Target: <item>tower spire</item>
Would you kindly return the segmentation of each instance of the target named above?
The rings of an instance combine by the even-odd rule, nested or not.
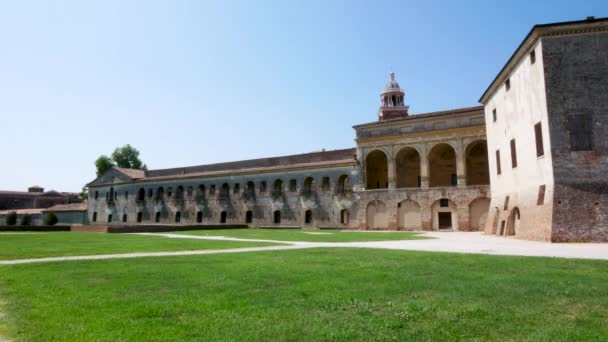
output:
[[[379,121],[395,119],[407,117],[408,115],[409,106],[406,106],[404,102],[405,92],[401,90],[398,83],[395,80],[395,73],[391,71],[389,74],[390,79],[385,88],[380,95],[381,99],[381,106],[378,113],[378,119]]]

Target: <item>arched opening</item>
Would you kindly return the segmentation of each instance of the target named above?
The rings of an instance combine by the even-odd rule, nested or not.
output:
[[[378,150],[374,150],[368,154],[365,161],[366,167],[366,189],[383,189],[388,188],[388,163],[386,154],[382,151]]]
[[[341,224],[345,224],[345,225],[349,223],[349,212],[347,209],[343,209],[340,211],[341,223]]]
[[[420,208],[420,205],[416,202],[412,200],[402,200],[398,205],[398,226],[400,230],[421,230],[422,228]]]
[[[206,189],[205,185],[201,184],[198,188],[198,195],[199,199],[205,199],[206,195]]]
[[[180,223],[181,219],[181,212],[179,211],[177,211],[175,215],[175,221],[176,223]]]
[[[226,223],[227,218],[227,214],[226,211],[222,211],[220,215],[220,223]]]
[[[337,193],[339,194],[343,194],[351,191],[351,187],[350,182],[348,175],[343,175],[339,176],[337,183]]]
[[[249,199],[253,198],[255,195],[255,183],[251,181],[248,181],[245,186],[245,197]]]
[[[273,212],[275,213],[273,214],[274,218],[274,223],[276,224],[280,224],[281,222],[281,212],[278,210]]]
[[[197,217],[196,219],[197,223],[202,223],[203,219],[203,213],[202,211],[198,211],[197,213]]]
[[[489,174],[487,144],[486,140],[479,140],[468,145],[465,151],[466,181],[468,185],[486,185],[490,183]]]
[[[164,189],[163,187],[159,187],[157,190],[156,195],[156,200],[163,200],[164,194]]]
[[[140,201],[144,201],[145,197],[145,192],[144,188],[140,188],[138,191],[137,200]]]
[[[507,236],[515,236],[519,230],[520,220],[520,212],[518,208],[514,207],[511,211],[509,217],[505,234]]]
[[[329,191],[330,189],[330,178],[326,176],[322,178],[322,190],[325,191]]]
[[[158,223],[160,222],[161,214],[160,212],[156,212],[155,217],[155,222]]]
[[[137,222],[140,223],[143,221],[143,214],[140,210],[137,214]]]
[[[220,197],[222,199],[226,199],[230,196],[229,195],[230,188],[228,183],[223,183],[221,188]]]
[[[252,223],[253,216],[253,212],[250,210],[249,209],[246,213],[246,223],[248,224]]]
[[[273,185],[273,196],[278,196],[282,195],[283,185],[283,181],[280,179],[276,179]]]
[[[456,154],[452,146],[444,143],[434,145],[429,154],[429,187],[438,187],[457,186],[457,181]]]
[[[122,222],[125,223],[127,222],[127,218],[128,218],[126,213],[124,214],[123,214],[122,218]]]
[[[109,223],[113,222],[112,221],[112,214],[108,214],[107,221]]]
[[[311,224],[312,222],[312,210],[309,209],[305,211],[305,224]]]
[[[471,231],[478,231],[482,230],[485,226],[488,215],[489,208],[490,204],[490,198],[477,198],[470,203],[469,208],[469,227]]]
[[[420,187],[421,183],[421,173],[420,156],[417,150],[411,147],[407,147],[400,150],[395,158],[396,172],[396,186],[399,188],[413,188]]]
[[[148,188],[148,198],[152,198],[154,193],[154,191],[151,187],[149,190]]]
[[[379,201],[373,201],[368,204],[366,212],[367,228],[370,229],[388,229],[388,215],[387,211],[386,206],[383,202]]]
[[[310,195],[313,193],[314,185],[314,178],[310,177],[307,177],[304,181],[302,190],[302,194],[305,195]]]
[[[446,198],[442,198],[434,202],[431,207],[432,219],[432,229],[436,230],[445,229],[451,229],[458,230],[458,213],[456,204],[452,201]]]
[[[183,199],[184,188],[181,185],[177,187],[175,195],[176,199]]]

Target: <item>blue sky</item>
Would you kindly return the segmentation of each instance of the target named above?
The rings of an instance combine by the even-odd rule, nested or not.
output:
[[[0,0],[0,140],[2,155],[0,163],[0,190],[22,190],[33,184],[64,191],[77,191],[95,176],[94,160],[101,154],[110,154],[114,148],[128,143],[138,148],[149,168],[166,168],[350,147],[354,146],[352,125],[376,120],[380,93],[392,69],[405,93],[412,114],[477,105],[476,101],[534,24],[608,16],[608,1],[594,1],[378,1],[55,1],[41,2]]]

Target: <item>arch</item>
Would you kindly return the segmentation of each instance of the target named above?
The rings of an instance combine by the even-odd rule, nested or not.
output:
[[[253,198],[255,195],[255,183],[252,181],[248,181],[245,186],[245,197],[248,198]]]
[[[161,218],[161,214],[160,212],[156,212],[155,217],[155,222],[158,223],[159,223]]]
[[[178,210],[175,214],[175,223],[180,223],[181,221],[181,212],[179,211]]]
[[[228,197],[229,195],[230,187],[228,183],[223,183],[221,188],[221,192],[220,195],[224,197]]]
[[[137,222],[140,223],[143,221],[143,214],[140,210],[137,214]]]
[[[396,176],[396,186],[399,188],[411,188],[420,187],[421,183],[421,160],[420,155],[416,149],[412,147],[405,147],[400,149],[395,158]]]
[[[314,185],[314,178],[312,177],[306,177],[303,183],[302,193],[305,195],[310,195],[313,193]]]
[[[456,154],[454,148],[450,145],[446,143],[440,143],[432,147],[429,153],[429,187],[438,187],[457,186],[457,177]]]
[[[273,195],[277,196],[282,194],[283,186],[283,181],[280,179],[276,179],[273,184]]]
[[[519,207],[514,207],[511,211],[509,215],[509,218],[507,224],[507,228],[505,234],[507,236],[515,236],[519,230],[520,220],[521,219],[520,212],[518,208]]]
[[[349,176],[345,174],[338,176],[337,185],[337,193],[341,194],[352,191]]]
[[[489,208],[490,204],[490,198],[480,197],[472,201],[469,205],[469,229],[472,231],[478,231],[482,230],[485,226],[488,215]]]
[[[490,183],[489,173],[488,158],[487,144],[486,140],[483,139],[470,142],[465,149],[465,163],[466,185],[486,185]]]
[[[367,206],[366,214],[367,228],[370,229],[388,229],[388,215],[386,205],[381,201],[371,201]]]
[[[154,191],[152,188],[149,188],[148,191],[148,197],[151,198],[153,197]]]
[[[274,224],[280,224],[281,222],[281,211],[277,210],[273,212],[273,220]]]
[[[204,184],[200,184],[198,188],[198,194],[201,199],[204,199],[206,195],[206,188]]]
[[[420,205],[416,201],[410,200],[402,200],[398,205],[398,225],[399,229],[408,230],[422,230],[422,222],[421,218]]]
[[[182,199],[183,198],[184,188],[184,187],[180,185],[176,189],[175,197],[178,199]]]
[[[345,225],[349,224],[349,211],[346,209],[342,209],[340,212],[340,222]]]
[[[329,191],[331,187],[330,182],[330,177],[326,176],[325,175],[322,179],[322,190],[325,191]]]
[[[458,222],[458,213],[456,204],[452,200],[445,198],[437,200],[431,205],[432,225],[433,230],[445,229],[449,229],[458,230],[459,227]]]
[[[312,210],[309,209],[305,211],[305,224],[311,224],[312,222],[313,217],[312,214]]]
[[[226,211],[222,211],[220,215],[220,223],[224,224],[225,222],[226,224],[227,218],[227,213]]]
[[[374,150],[367,154],[365,161],[366,189],[383,189],[388,188],[388,162],[387,155],[381,150]]]
[[[197,214],[196,222],[198,223],[202,223],[203,219],[203,213],[202,211],[198,211]]]
[[[156,194],[156,199],[158,200],[162,200],[164,196],[164,189],[162,186],[158,188]]]
[[[248,224],[252,223],[253,217],[253,212],[250,210],[249,209],[246,213],[246,218],[245,222]]]
[[[125,223],[127,222],[128,217],[126,213],[124,213],[122,217],[122,222]]]

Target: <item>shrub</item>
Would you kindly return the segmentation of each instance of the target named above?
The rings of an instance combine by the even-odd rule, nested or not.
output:
[[[58,219],[56,214],[51,212],[46,215],[44,220],[44,224],[49,226],[53,226],[58,223]]]
[[[17,216],[16,212],[11,212],[6,216],[5,221],[6,225],[12,226],[17,224]]]
[[[30,226],[31,224],[31,216],[28,214],[23,214],[20,220],[20,225],[23,226]]]

